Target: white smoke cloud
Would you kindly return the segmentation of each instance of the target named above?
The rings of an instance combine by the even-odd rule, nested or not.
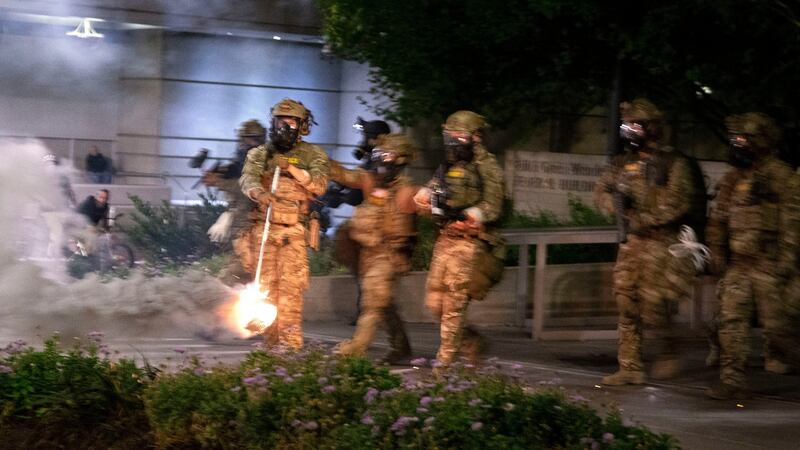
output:
[[[26,253],[32,249],[27,245],[19,246],[19,239],[30,233],[30,223],[22,219],[24,211],[58,210],[66,213],[66,203],[56,177],[40,157],[47,152],[42,145],[32,141],[6,141],[0,141],[0,151],[4,156],[4,163],[0,167],[0,328],[4,337],[27,338],[59,332],[66,337],[83,335],[92,331],[101,331],[113,337],[220,335],[228,338],[234,334],[225,331],[227,312],[235,293],[216,279],[200,272],[190,272],[180,277],[146,278],[137,272],[127,279],[116,279],[105,283],[95,276],[64,283],[51,273],[63,273],[64,259],[45,259],[40,266],[24,259]]]

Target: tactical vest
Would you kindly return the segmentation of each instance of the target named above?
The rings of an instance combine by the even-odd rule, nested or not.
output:
[[[729,242],[732,255],[751,257],[766,257],[770,259],[776,259],[778,255],[779,219],[779,194],[771,190],[767,174],[756,171],[748,176],[740,178],[734,185],[731,194],[728,225],[730,234]]]
[[[278,183],[273,204],[271,223],[291,226],[305,221],[307,217],[311,198],[307,190],[302,186],[286,171],[282,171]],[[262,186],[267,192],[271,191],[272,182],[276,166],[273,158],[268,158],[262,177]],[[308,170],[308,168],[298,154],[298,148],[296,147],[286,154],[290,164],[294,165],[301,169]]]
[[[448,191],[447,200],[447,206],[454,210],[464,210],[479,203],[482,197],[482,181],[476,164],[470,163],[463,165],[455,165],[450,167],[444,174],[444,181],[447,186]]]
[[[668,189],[669,176],[674,164],[681,158],[685,159],[694,194],[684,200],[689,204],[689,208],[685,215],[673,222],[662,227],[671,231],[677,231],[681,225],[689,225],[695,232],[699,241],[703,242],[707,213],[707,192],[701,168],[695,159],[682,154],[676,150],[661,151],[649,161],[634,159],[627,159],[623,166],[623,176],[629,178],[636,199],[644,211],[660,208],[660,196],[664,189]],[[646,230],[630,230],[634,233]]]
[[[409,242],[409,238],[416,234],[415,225],[415,216],[398,210],[396,199],[399,188],[407,185],[404,180],[395,183],[387,189],[388,193],[387,197],[377,197],[369,195],[364,203],[356,207],[350,222],[350,236],[361,245],[365,247],[373,247],[381,245],[388,245],[393,247],[404,246]]]

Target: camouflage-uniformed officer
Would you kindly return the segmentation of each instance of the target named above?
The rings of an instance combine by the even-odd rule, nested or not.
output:
[[[348,228],[349,237],[359,244],[359,278],[363,295],[362,307],[352,339],[338,345],[338,353],[363,355],[374,338],[377,327],[382,323],[386,324],[391,350],[384,360],[393,363],[410,356],[411,349],[402,323],[392,302],[393,282],[401,275],[410,270],[411,240],[415,233],[416,206],[413,200],[416,191],[409,179],[401,175],[402,170],[414,157],[416,151],[405,136],[398,134],[389,134],[379,137],[371,154],[370,171],[362,169],[348,170],[333,161],[331,168],[331,179],[344,186],[362,190],[366,196],[365,202],[356,207]]]
[[[238,142],[235,156],[233,161],[225,166],[204,173],[201,181],[207,186],[216,187],[224,193],[227,204],[227,209],[214,225],[209,229],[209,236],[213,242],[225,242],[232,236],[234,241],[244,236],[248,231],[250,224],[249,213],[252,209],[250,201],[244,196],[238,182],[249,150],[264,144],[266,131],[259,121],[252,119],[243,123],[238,131]],[[239,247],[234,242],[234,255],[220,273],[219,278],[228,285],[251,282],[252,277],[252,271],[246,271],[242,262],[242,256],[236,251]]]
[[[353,152],[355,159],[361,162],[359,168],[370,171],[372,163],[372,152],[380,136],[391,133],[388,123],[380,120],[365,121],[359,116],[353,127],[361,131],[362,135],[362,140]],[[337,262],[348,268],[355,277],[359,278],[359,261],[360,245],[350,237],[350,221],[348,220],[339,225],[335,237],[334,257]],[[355,188],[338,183],[333,180],[325,193],[319,199],[323,208],[338,208],[342,203],[354,206],[360,205],[364,198],[360,186]],[[359,279],[356,304],[357,316],[352,325],[356,324],[357,319],[361,314],[361,283]]]
[[[612,214],[618,206],[613,197],[619,192],[623,199],[624,216],[628,224],[626,242],[620,244],[613,274],[614,292],[619,314],[618,328],[619,336],[618,358],[619,370],[614,374],[604,377],[602,383],[608,385],[641,384],[645,379],[642,351],[643,326],[653,330],[661,347],[651,374],[654,378],[670,378],[678,372],[679,365],[670,323],[671,310],[674,302],[687,298],[691,291],[695,269],[690,259],[674,257],[669,251],[669,246],[678,243],[679,226],[687,223],[693,204],[702,203],[700,214],[705,215],[705,188],[698,183],[689,160],[681,154],[659,143],[662,136],[662,114],[649,100],[638,99],[621,104],[621,137],[631,151],[619,156],[616,161],[605,170],[596,184],[594,193],[595,201],[602,210]]]
[[[261,287],[268,289],[270,299],[278,306],[277,318],[266,336],[268,344],[278,343],[297,349],[302,348],[302,293],[308,287],[309,273],[307,246],[308,207],[311,200],[324,192],[328,180],[329,164],[327,155],[320,147],[302,141],[302,136],[309,135],[311,114],[302,103],[289,99],[285,99],[273,106],[268,145],[257,147],[249,151],[240,182],[243,193],[258,205],[251,215],[253,224],[246,238],[237,241],[238,252],[244,256],[245,269],[255,271],[265,218],[265,212],[269,204],[273,205],[270,230],[264,253],[262,273],[258,274]],[[275,195],[269,193],[276,166],[281,168],[281,174]]]
[[[797,178],[789,166],[771,155],[779,141],[779,131],[771,118],[759,113],[748,113],[729,117],[726,122],[731,141],[730,162],[733,167],[719,182],[716,204],[710,215],[706,236],[714,258],[716,270],[723,274],[719,289],[721,299],[719,322],[720,364],[720,383],[705,392],[709,397],[717,399],[742,398],[747,396],[745,370],[752,313],[755,306],[764,325],[765,348],[765,370],[784,374],[789,369],[780,359],[784,356],[771,337],[780,331],[784,317],[781,301],[782,289],[788,276],[794,273],[800,228],[800,205],[798,201]]]
[[[459,111],[450,115],[443,126],[443,133],[447,162],[438,168],[432,181],[414,197],[419,208],[432,214],[439,224],[440,232],[435,244],[426,289],[426,305],[440,323],[440,347],[436,358],[445,366],[449,365],[460,351],[474,363],[478,358],[482,340],[476,331],[466,326],[466,313],[470,301],[483,299],[491,286],[501,278],[505,247],[501,238],[492,225],[501,215],[504,192],[502,171],[495,158],[482,144],[483,133],[487,126],[484,117],[470,111]]]

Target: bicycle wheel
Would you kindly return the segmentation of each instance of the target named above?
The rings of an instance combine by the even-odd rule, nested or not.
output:
[[[109,250],[110,256],[110,265],[111,270],[126,268],[132,268],[134,265],[134,257],[132,249],[125,244],[117,243],[118,244],[113,244]]]

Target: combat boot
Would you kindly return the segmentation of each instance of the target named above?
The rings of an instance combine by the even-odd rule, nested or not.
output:
[[[751,394],[748,389],[731,385],[726,383],[718,383],[705,391],[705,394],[708,398],[718,400],[742,400],[750,398]]]
[[[392,349],[378,361],[380,364],[391,365],[403,365],[408,363],[412,355],[410,347],[399,349]]]
[[[718,346],[712,345],[709,350],[709,352],[705,360],[705,367],[715,367],[719,365],[720,352],[720,348]]]
[[[782,375],[790,373],[792,371],[792,367],[786,364],[779,360],[775,359],[766,359],[764,367],[766,371],[773,373]]]
[[[602,382],[603,385],[612,386],[619,386],[631,384],[632,385],[639,385],[645,383],[645,375],[643,371],[626,370],[622,369],[611,375],[603,377]]]
[[[651,371],[651,378],[658,380],[664,380],[674,378],[679,374],[681,365],[679,360],[675,358],[658,360],[653,364]]]
[[[359,349],[357,349],[352,340],[345,340],[336,345],[332,353],[342,356],[363,356],[364,352]]]
[[[476,335],[473,339],[463,344],[461,349],[463,357],[467,363],[475,367],[480,366],[482,355],[486,353],[487,345],[486,341],[481,335]]]

